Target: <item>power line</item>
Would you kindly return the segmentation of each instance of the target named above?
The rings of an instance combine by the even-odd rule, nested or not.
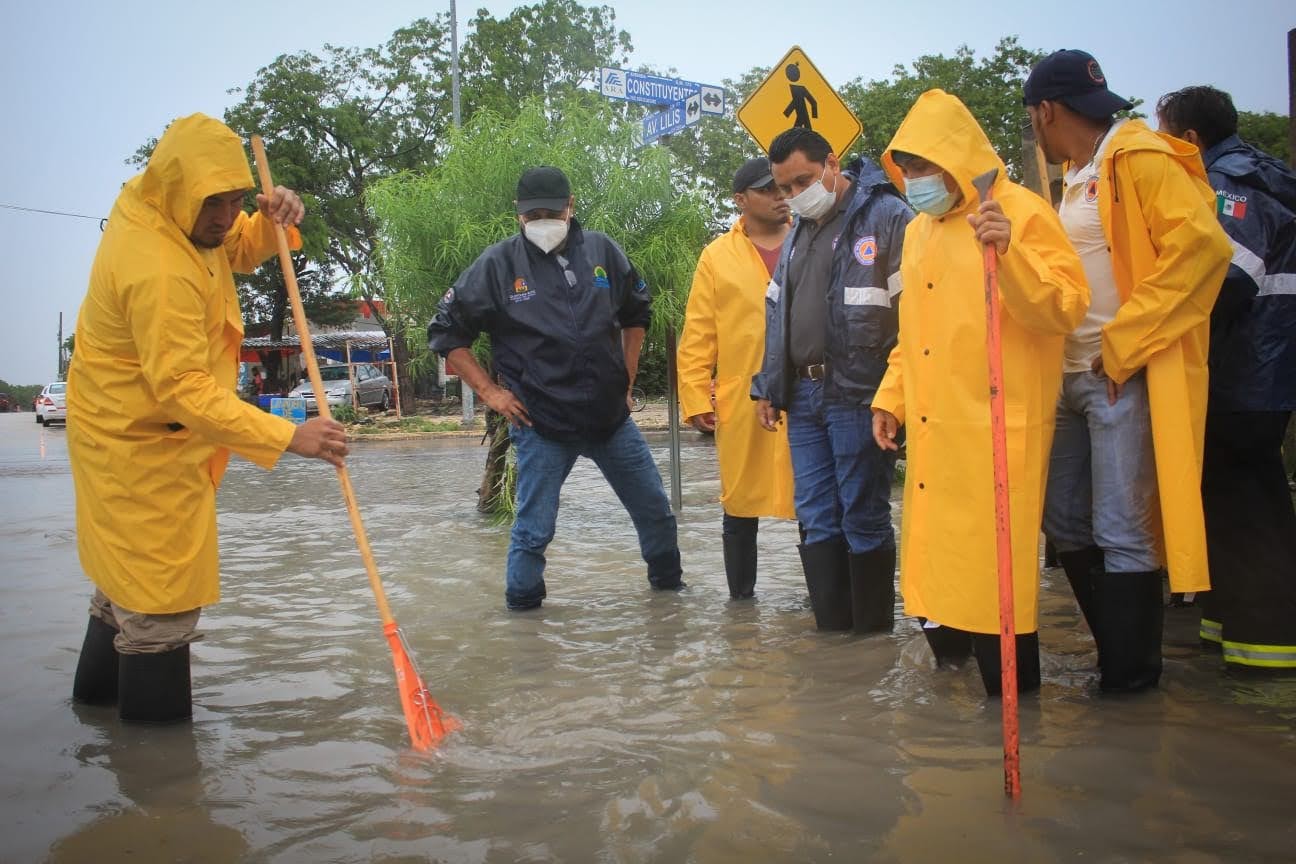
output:
[[[102,223],[106,217],[101,217],[58,211],[39,209],[4,203],[0,203],[0,208],[51,215],[55,215],[94,220]]]

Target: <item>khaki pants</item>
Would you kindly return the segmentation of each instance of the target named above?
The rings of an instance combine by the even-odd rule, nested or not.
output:
[[[100,619],[118,631],[113,645],[120,654],[138,654],[163,653],[202,638],[202,634],[196,631],[201,608],[170,614],[150,614],[134,612],[111,602],[101,590],[96,590],[90,606],[90,615]]]

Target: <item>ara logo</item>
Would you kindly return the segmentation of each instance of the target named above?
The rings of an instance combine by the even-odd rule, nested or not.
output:
[[[1091,80],[1097,84],[1105,84],[1105,77],[1096,59],[1090,59],[1087,64],[1087,72]]]
[[[610,283],[605,268],[600,265],[596,265],[593,272],[593,283],[594,287],[599,288],[606,289],[610,288]]]
[[[857,240],[854,246],[854,255],[860,264],[866,266],[870,266],[874,264],[877,256],[877,243],[874,235],[868,235]]]
[[[525,279],[521,277],[516,277],[512,287],[512,293],[509,297],[510,302],[520,302],[534,298],[536,292],[529,285]]]

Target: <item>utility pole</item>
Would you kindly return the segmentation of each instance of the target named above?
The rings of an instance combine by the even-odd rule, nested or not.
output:
[[[450,14],[452,53],[452,116],[454,126],[457,130],[461,124],[460,97],[460,79],[456,5],[455,0],[450,0]],[[465,427],[473,426],[474,421],[475,401],[473,392],[460,375],[460,392],[462,408],[462,417],[461,424]]]
[[[1288,31],[1289,100],[1288,125],[1289,151],[1289,164],[1296,168],[1296,28]]]
[[[63,315],[61,311],[59,314],[58,339],[58,378],[60,381],[64,379],[66,369],[64,341],[63,336]]]

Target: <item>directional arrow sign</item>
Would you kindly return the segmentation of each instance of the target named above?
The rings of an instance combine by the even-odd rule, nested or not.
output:
[[[684,112],[687,125],[691,126],[699,122],[703,114],[702,107],[702,93],[696,93],[684,100]]]
[[[703,84],[700,89],[701,93],[701,113],[708,115],[723,115],[725,106],[725,92],[723,88]]]

